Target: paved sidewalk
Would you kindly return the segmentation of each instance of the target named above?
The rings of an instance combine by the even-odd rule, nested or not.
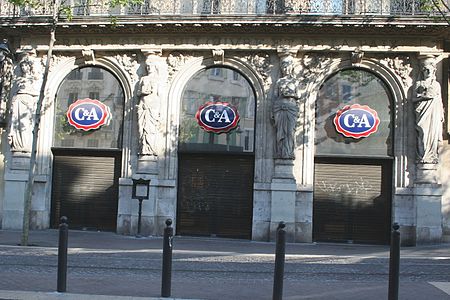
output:
[[[162,237],[137,238],[105,232],[69,231],[68,293],[55,293],[58,234],[57,230],[30,231],[29,247],[19,246],[21,232],[0,230],[0,299],[99,299],[159,299],[161,277]],[[272,291],[275,243],[209,238],[176,237],[174,241],[172,287],[172,296],[181,299],[270,299]],[[284,289],[284,299],[358,299],[370,300],[387,299],[387,288],[389,253],[389,246],[314,243],[310,244],[287,244]],[[450,299],[450,244],[401,248],[401,258],[400,299]]]

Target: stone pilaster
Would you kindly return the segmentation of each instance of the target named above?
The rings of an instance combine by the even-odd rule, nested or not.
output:
[[[270,232],[270,239],[274,240],[279,222],[283,221],[286,225],[285,229],[286,231],[286,240],[289,242],[294,242],[295,238],[295,233],[296,227],[295,222],[296,218],[295,214],[296,196],[297,187],[293,173],[293,160],[289,159],[275,159],[275,172],[273,180],[272,178],[271,190],[272,196]]]
[[[438,184],[416,184],[414,188],[416,207],[416,244],[440,243],[442,236],[442,213],[441,211],[442,207],[441,203],[442,193],[442,187]]]

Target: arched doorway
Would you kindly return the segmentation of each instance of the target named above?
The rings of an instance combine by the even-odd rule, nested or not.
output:
[[[234,69],[222,67],[215,67],[200,71],[192,77],[185,87],[182,96],[179,133],[178,158],[177,235],[200,235],[250,239],[253,210],[254,144],[255,114],[255,94],[247,79]],[[239,123],[235,120],[239,115]]]
[[[116,231],[118,196],[118,184],[121,168],[121,158],[124,104],[124,95],[122,87],[116,77],[105,69],[98,67],[85,67],[74,70],[66,76],[59,88],[56,101],[55,122],[52,151],[53,159],[51,227],[57,227],[61,216],[68,216],[71,228]]]
[[[318,241],[326,241],[383,244],[389,243],[389,231],[391,222],[393,139],[391,94],[384,82],[374,74],[362,69],[348,69],[337,72],[321,86],[316,104],[314,192],[313,213],[313,240]]]

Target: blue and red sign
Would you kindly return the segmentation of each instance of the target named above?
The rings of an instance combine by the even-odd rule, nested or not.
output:
[[[97,129],[104,125],[108,125],[111,118],[111,115],[109,107],[97,100],[87,99],[78,100],[70,105],[67,112],[67,117],[69,124],[78,129],[86,131],[93,130]]]
[[[225,102],[207,102],[207,103],[199,107],[195,116],[199,125],[206,131],[210,132],[221,133],[228,132],[233,129],[237,127],[240,117],[236,108],[229,103]]]
[[[377,112],[366,105],[353,104],[352,106],[348,105],[343,108],[337,112],[334,118],[334,124],[337,131],[342,134],[346,137],[351,137],[357,139],[368,136],[373,133],[375,133],[378,129],[380,122]]]

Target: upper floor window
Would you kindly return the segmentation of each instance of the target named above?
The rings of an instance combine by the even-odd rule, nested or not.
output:
[[[99,68],[92,68],[92,69],[88,74],[88,79],[91,80],[103,80],[103,70]]]
[[[73,71],[68,75],[67,79],[70,80],[81,80],[82,78],[82,74],[79,69],[77,69]]]

